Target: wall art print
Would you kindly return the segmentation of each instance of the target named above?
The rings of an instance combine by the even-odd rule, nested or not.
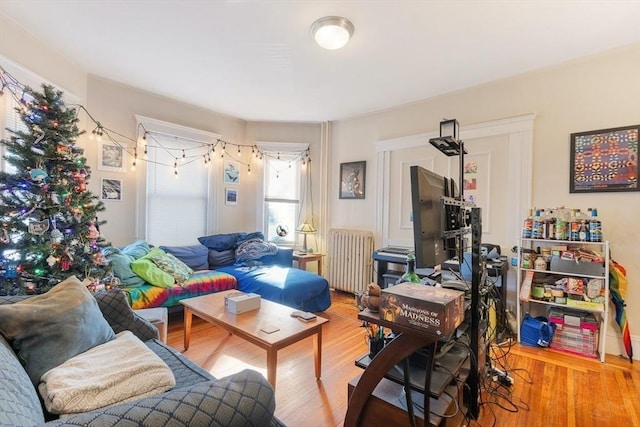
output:
[[[236,189],[227,188],[225,191],[225,204],[228,205],[237,205],[238,203],[238,190]]]
[[[236,161],[228,160],[224,160],[224,168],[223,175],[225,184],[240,184],[240,163]]]
[[[101,199],[107,201],[122,201],[122,180],[114,179],[102,179],[101,184]]]
[[[359,162],[341,163],[340,166],[340,190],[339,199],[365,199],[365,193],[366,161],[357,161]]]
[[[118,172],[126,172],[125,166],[126,158],[126,152],[122,146],[102,141],[98,145],[98,169],[103,171]]]
[[[638,144],[640,129],[640,125],[633,125],[624,127],[605,129],[571,134],[570,171],[570,193],[638,191]]]

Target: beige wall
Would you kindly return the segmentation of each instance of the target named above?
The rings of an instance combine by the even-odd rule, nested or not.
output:
[[[596,56],[442,96],[409,105],[334,123],[330,149],[331,175],[337,176],[340,162],[367,160],[367,200],[340,200],[335,196],[337,181],[332,178],[326,183],[330,188],[329,211],[330,227],[349,227],[376,231],[379,243],[380,230],[375,230],[376,218],[369,214],[376,209],[375,153],[374,143],[379,140],[436,131],[441,118],[457,118],[461,126],[532,113],[536,115],[534,126],[532,201],[534,206],[545,207],[566,206],[580,208],[596,207],[603,222],[605,238],[610,241],[613,257],[627,268],[629,283],[627,312],[637,348],[640,334],[640,229],[640,192],[569,194],[569,150],[571,133],[640,123],[640,43]],[[619,353],[616,331],[610,324],[608,346],[610,352]],[[518,236],[513,236],[514,244]]]
[[[91,114],[105,126],[136,140],[136,114],[176,124],[219,134],[226,142],[243,143],[245,124],[243,120],[229,117],[150,93],[90,75],[88,79],[87,107]],[[107,210],[102,216],[107,222],[102,231],[106,238],[115,244],[125,244],[144,236],[143,224],[138,221],[138,201],[143,191],[138,185],[144,175],[144,167],[139,167],[134,171],[127,169],[126,173],[105,172],[97,169],[97,144],[89,142],[87,152],[93,171],[90,189],[98,194],[101,178],[123,179],[123,200],[118,202],[106,201]],[[224,188],[222,182],[222,166],[219,160],[214,163],[212,183],[216,191],[211,191],[215,196],[212,201],[214,214],[209,225],[210,232],[244,230],[247,223],[254,220],[250,209],[235,209],[232,215],[227,213],[229,209],[236,208],[224,205]],[[240,194],[253,187],[248,179],[241,179]],[[253,206],[252,200],[247,198],[248,205]]]
[[[86,92],[86,72],[78,66],[64,58],[61,52],[54,51],[44,48],[41,43],[29,33],[17,26],[0,13],[0,54],[9,60],[27,70],[44,78],[47,82],[55,85],[65,91],[73,94],[80,102],[84,104]],[[8,71],[23,82],[24,75],[15,74],[13,69]],[[3,68],[8,69],[7,64],[2,63]],[[34,84],[28,81],[23,84]]]

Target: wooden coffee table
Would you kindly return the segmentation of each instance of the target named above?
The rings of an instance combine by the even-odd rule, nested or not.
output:
[[[224,299],[226,295],[237,291],[231,290],[182,300],[180,302],[184,307],[184,344],[185,350],[189,348],[191,334],[192,318],[194,314],[204,320],[220,327],[228,332],[264,349],[267,351],[267,378],[269,382],[275,389],[276,381],[277,355],[278,350],[313,335],[314,339],[314,358],[316,379],[321,378],[322,325],[329,320],[318,316],[314,321],[304,322],[289,315],[296,310],[286,306],[263,299],[259,309],[239,314],[230,313],[225,308]],[[266,333],[260,329],[269,326],[274,326],[280,329],[276,332]]]

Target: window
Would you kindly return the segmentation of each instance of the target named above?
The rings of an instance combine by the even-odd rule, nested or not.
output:
[[[265,223],[265,237],[268,241],[276,243],[284,243],[293,245],[295,240],[295,232],[298,222],[299,191],[300,185],[299,165],[297,161],[291,163],[285,160],[267,159],[265,163],[265,196],[264,201]],[[282,229],[289,231],[283,236]]]
[[[206,235],[210,211],[209,194],[210,168],[205,165],[202,154],[203,146],[214,142],[220,136],[209,133],[147,118],[137,117],[139,121],[149,133],[146,137],[147,154],[146,171],[146,187],[144,203],[146,213],[144,220],[146,240],[155,245],[175,245],[192,244],[198,237]],[[138,145],[138,153],[145,148]]]
[[[301,174],[300,153],[308,148],[308,144],[281,143],[259,143],[258,147],[265,153],[264,160],[264,186],[263,227],[266,241],[294,247],[296,238],[296,230],[300,222],[301,190]],[[285,230],[286,234],[281,231]]]
[[[9,129],[16,131],[20,130],[27,131],[27,127],[21,119],[20,114],[15,110],[19,105],[13,96],[7,90],[2,97],[0,95],[0,139],[7,139],[12,135],[6,130]],[[0,147],[0,153],[2,160],[0,166],[0,170],[5,171],[11,174],[15,174],[17,171],[15,167],[7,162],[4,158],[6,151],[6,146],[2,145]]]

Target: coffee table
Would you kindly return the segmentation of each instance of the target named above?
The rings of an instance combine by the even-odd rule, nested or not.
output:
[[[290,316],[296,310],[287,306],[262,299],[260,308],[240,314],[234,314],[227,311],[225,307],[225,296],[238,291],[231,290],[182,300],[180,302],[184,307],[184,344],[185,350],[189,348],[191,334],[192,320],[194,314],[204,320],[220,327],[228,332],[264,349],[267,351],[267,378],[269,382],[275,389],[276,381],[277,355],[278,350],[310,336],[314,336],[314,360],[316,379],[321,378],[322,325],[329,320],[318,316],[314,321],[304,322]],[[280,330],[270,333],[266,333],[260,329],[274,326]]]

